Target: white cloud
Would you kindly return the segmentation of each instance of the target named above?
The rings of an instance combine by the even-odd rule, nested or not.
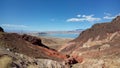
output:
[[[92,17],[95,15],[83,15],[80,17],[77,16],[77,18],[73,18],[67,19],[67,22],[81,22],[85,21],[90,22],[100,21],[102,19],[100,18]]]
[[[67,22],[79,22],[80,20],[80,22],[85,20],[86,19],[78,18],[69,18],[71,19],[67,19]]]
[[[117,16],[105,16],[102,18],[107,19],[113,19]]]
[[[111,15],[113,14],[107,13],[103,13],[106,15],[102,18],[105,19],[113,19],[117,17],[118,16],[120,16],[120,13],[113,16]]]
[[[20,25],[12,24],[3,24],[0,26],[11,28],[25,28],[28,27],[24,25]]]
[[[77,17],[81,17],[80,13],[79,15],[78,13]]]
[[[112,14],[104,12],[104,14],[110,16]]]

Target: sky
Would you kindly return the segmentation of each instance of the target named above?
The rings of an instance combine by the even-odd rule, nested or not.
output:
[[[117,16],[120,15],[120,5],[119,7],[120,0],[0,0],[0,26],[4,28],[6,30],[21,30],[38,31],[64,31],[80,29],[85,29],[89,28],[94,24],[104,22],[109,22]]]

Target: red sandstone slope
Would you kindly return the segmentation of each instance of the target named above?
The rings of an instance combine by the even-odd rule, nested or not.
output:
[[[39,38],[27,35],[21,35],[14,33],[6,33],[0,32],[0,46],[2,46],[8,49],[8,47],[10,51],[19,53],[27,55],[31,57],[37,58],[50,59],[56,60],[59,61],[66,59],[66,55],[60,53],[48,47],[41,43],[41,39]]]
[[[95,56],[99,55],[97,54],[103,55],[112,54],[118,52],[119,55],[120,51],[120,41],[119,43],[120,39],[119,40],[120,36],[120,16],[116,17],[112,22],[104,23],[96,24],[94,25],[90,28],[82,32],[79,36],[79,37],[73,40],[60,49],[59,51],[69,54],[75,54],[83,56],[84,55],[89,56],[93,54]],[[84,54],[81,53],[84,52]]]

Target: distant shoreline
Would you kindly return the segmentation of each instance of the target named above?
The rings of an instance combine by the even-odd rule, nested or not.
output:
[[[52,39],[50,38],[55,39],[74,39],[76,38],[71,38],[63,37],[59,37],[47,36],[36,36],[42,38],[47,38]]]
[[[52,38],[50,37],[57,38],[64,38],[73,39],[78,37],[79,35],[79,33],[73,33],[75,34],[67,33],[59,33],[61,34],[57,33],[53,33],[55,34],[39,34],[38,36],[44,37],[48,37]]]

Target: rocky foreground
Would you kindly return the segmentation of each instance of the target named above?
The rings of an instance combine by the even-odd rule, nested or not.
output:
[[[15,53],[8,50],[10,49],[5,50],[7,49],[1,48],[0,49],[0,53],[1,55],[0,60],[0,64],[1,64],[0,68],[54,68],[52,67],[57,68],[64,68],[69,67],[62,62],[58,62],[50,59],[46,59],[36,58],[30,57],[26,55],[19,53],[15,52]]]
[[[1,61],[4,61],[3,57],[4,59],[5,57],[5,62],[6,60],[6,59],[11,62],[10,65],[6,65],[6,66],[18,68],[26,68],[30,66],[33,66],[33,68],[54,68],[52,67],[59,68],[70,68],[71,66],[71,64],[76,64],[74,63],[82,62],[82,58],[79,58],[79,60],[76,60],[75,57],[70,56],[66,54],[61,53],[56,50],[49,47],[43,44],[42,43],[40,38],[34,36],[26,35],[27,34],[20,35],[16,33],[8,33],[4,32],[2,28],[1,27],[2,31],[0,33],[0,51]],[[44,41],[47,40],[49,39],[44,39]],[[6,64],[8,62],[4,63]],[[2,63],[3,65],[5,64],[3,63]],[[7,67],[2,67],[5,68]]]
[[[55,43],[57,43],[52,40],[52,41],[49,39],[42,39],[43,41],[43,43],[42,43],[40,38],[24,34],[25,35],[21,35],[14,33],[5,33],[3,29],[1,27],[0,30],[0,62],[1,68],[10,68],[8,67],[15,68],[119,68],[120,66],[120,15],[113,20],[113,21],[105,23],[96,24],[94,25],[90,28],[82,32],[79,36],[79,37],[66,43],[65,45],[61,44],[64,46],[57,48],[59,49],[55,49],[48,47],[51,42]]]

